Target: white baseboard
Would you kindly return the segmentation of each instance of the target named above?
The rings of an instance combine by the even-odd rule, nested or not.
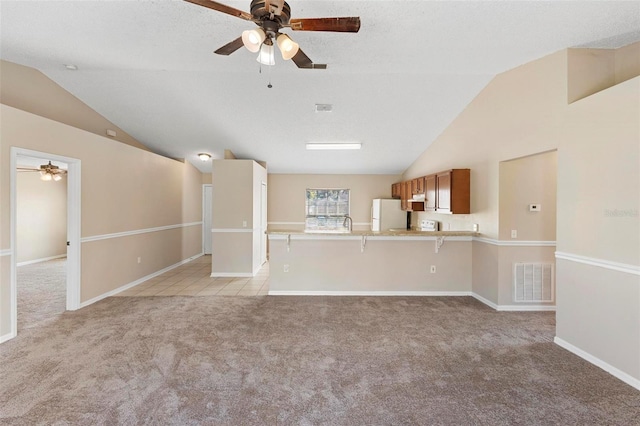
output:
[[[472,293],[465,291],[287,291],[269,290],[268,295],[273,296],[433,296],[470,296]]]
[[[0,344],[1,344],[16,337],[16,333],[10,333],[0,336]]]
[[[488,306],[494,309],[494,310],[498,310],[498,305],[487,299],[473,292],[472,291],[471,296],[474,298]]]
[[[67,257],[66,253],[61,255],[58,255],[44,258],[27,261],[17,263],[16,266],[18,267],[33,264],[44,262],[56,259],[63,258]]]
[[[497,311],[504,312],[537,312],[552,311],[556,311],[556,306],[552,305],[499,305],[475,293],[471,293],[471,296],[490,307]]]
[[[202,256],[204,253],[200,253],[163,269],[143,277],[130,283],[124,285],[101,295],[81,303],[79,308],[83,308],[99,301],[103,299],[117,294],[121,292],[136,286],[148,280],[178,267],[184,264],[192,261]]]
[[[600,359],[590,354],[575,346],[556,336],[554,339],[554,343],[580,357],[594,365],[602,369],[617,378],[635,388],[640,390],[640,379],[634,377],[622,371]]]

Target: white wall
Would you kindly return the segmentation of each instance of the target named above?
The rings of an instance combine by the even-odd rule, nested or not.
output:
[[[17,174],[16,189],[16,201],[17,227],[16,231],[17,243],[17,262],[22,263],[66,255],[67,227],[67,180],[65,175],[60,181],[42,181],[38,172],[21,172]]]

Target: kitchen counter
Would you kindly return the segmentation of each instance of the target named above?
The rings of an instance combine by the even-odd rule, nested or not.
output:
[[[341,238],[342,237],[429,237],[469,237],[478,236],[479,233],[471,231],[428,231],[406,230],[391,230],[375,232],[373,231],[353,231],[348,233],[344,232],[328,232],[318,231],[308,232],[301,230],[273,230],[266,233],[271,236],[281,235],[302,236],[308,236],[312,237],[321,236]]]

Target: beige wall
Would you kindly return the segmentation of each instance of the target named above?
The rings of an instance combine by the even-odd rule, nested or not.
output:
[[[500,163],[499,168],[499,240],[556,241],[556,199],[557,177],[557,155],[556,151],[549,152]],[[529,204],[540,204],[542,209],[536,213],[529,210]],[[517,238],[511,238],[511,230],[517,230]]]
[[[563,115],[566,109],[566,51],[562,51],[496,76],[452,123],[404,173],[404,180],[452,168],[471,168],[471,215],[420,214],[418,218],[431,218],[445,222],[452,221],[452,229],[471,229],[473,223],[478,223],[481,234],[490,238],[498,238],[499,226],[499,162],[556,149],[560,142],[559,136]]]
[[[637,77],[570,105],[563,130],[563,142],[558,151],[558,251],[634,265],[640,264],[640,115],[640,99],[638,87],[640,79]]]
[[[0,97],[2,104],[10,106],[91,132],[104,137],[107,129],[116,130],[117,136],[111,139],[146,150],[145,146],[86,105],[50,79],[38,70],[10,62],[0,60]]]
[[[305,215],[305,189],[310,188],[345,188],[350,189],[350,214],[353,220],[355,230],[365,230],[370,228],[372,200],[376,198],[391,198],[391,185],[400,180],[400,175],[328,175],[306,174],[268,174],[268,181],[269,194],[268,211],[269,229],[304,229]]]
[[[380,292],[394,293],[409,292],[471,293],[471,241],[446,240],[439,251],[435,254],[435,241],[410,238],[392,240],[372,237],[367,239],[365,249],[361,253],[361,240],[357,237],[314,238],[306,236],[298,240],[294,235],[288,252],[286,239],[270,239],[270,291],[301,292]],[[435,265],[437,272],[433,274],[429,272],[431,265]],[[284,264],[288,265],[289,272],[284,272]]]
[[[16,231],[17,243],[17,263],[26,262],[66,255],[67,227],[67,180],[65,175],[60,181],[42,181],[38,172],[22,172],[17,174],[16,191],[17,227]]]
[[[260,205],[261,183],[267,180],[267,170],[253,160],[230,160],[213,160],[212,195],[213,202],[212,215],[212,276],[250,276],[256,273],[260,265]]]
[[[511,264],[517,259],[552,260],[553,248],[543,246],[535,248],[509,246],[511,226],[518,226],[519,238],[553,240],[550,223],[526,224],[526,216],[514,217],[512,207],[505,208],[506,197],[520,196],[518,203],[530,203],[527,195],[506,191],[506,177],[513,172],[519,174],[526,168],[524,163],[509,164],[504,161],[557,149],[557,250],[561,259],[556,266],[557,312],[557,338],[618,371],[636,381],[640,380],[640,285],[637,272],[640,261],[640,171],[640,77],[631,78],[640,74],[639,43],[613,52],[569,51],[559,52],[497,76],[404,174],[406,179],[450,168],[470,168],[472,172],[472,214],[453,218],[437,214],[423,215],[446,221],[456,221],[459,228],[478,222],[484,239],[473,243],[473,292],[495,304],[512,304],[509,279]],[[569,105],[567,96],[587,96]]]
[[[569,104],[639,75],[640,71],[640,41],[618,49],[594,49],[576,48],[567,50],[567,70],[569,77],[567,95]]]
[[[560,258],[557,265],[558,293],[557,337],[620,370],[634,379],[640,385],[640,252],[640,76],[571,104],[564,126],[563,141],[558,151],[558,249]]]
[[[81,205],[82,216],[81,238],[89,240],[82,243],[81,301],[85,302],[201,252],[201,196],[201,173],[189,163],[182,163],[57,122],[1,104],[0,191],[2,202],[0,206],[0,250],[10,250],[10,210],[9,201],[10,147],[17,147],[79,159],[82,164],[81,189]],[[159,227],[178,226],[195,223],[195,225],[122,237],[116,237],[91,242],[92,238],[122,232],[130,232]],[[9,332],[9,311],[4,309],[0,313],[0,337]],[[10,285],[8,273],[3,269],[2,274],[1,292],[6,295]],[[141,263],[137,264],[137,257],[141,257]]]

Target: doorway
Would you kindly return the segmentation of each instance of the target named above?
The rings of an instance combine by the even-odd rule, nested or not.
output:
[[[66,261],[62,268],[66,277],[64,301],[65,310],[77,310],[80,306],[80,220],[81,216],[80,207],[80,179],[81,163],[78,159],[20,148],[11,147],[11,171],[10,192],[11,214],[10,222],[11,232],[11,274],[10,297],[10,309],[11,325],[9,338],[15,337],[18,332],[18,263],[25,263],[19,261],[20,254],[18,250],[19,241],[18,236],[19,221],[18,214],[18,167],[20,160],[28,157],[38,164],[45,164],[49,162],[67,165],[66,186],[66,211],[62,220],[66,222],[66,229],[64,233],[66,248]],[[29,256],[38,256],[37,252]],[[35,235],[36,240],[39,235]]]
[[[67,194],[67,164],[60,162],[19,155],[17,159],[16,190],[16,216],[17,308],[17,327],[19,332],[55,318],[66,310]]]

